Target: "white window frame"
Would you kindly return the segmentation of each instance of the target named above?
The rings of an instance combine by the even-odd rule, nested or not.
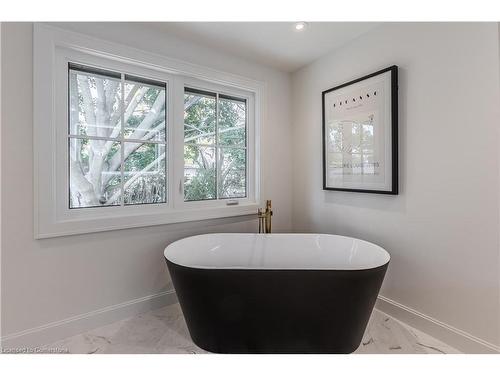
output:
[[[241,98],[246,100],[247,106],[247,127],[246,131],[247,145],[247,167],[246,169],[247,193],[245,198],[227,198],[215,200],[184,201],[184,195],[177,195],[176,207],[186,210],[193,209],[199,209],[205,207],[228,206],[229,202],[236,201],[240,204],[246,205],[251,204],[255,195],[255,186],[253,177],[255,174],[255,163],[249,162],[255,159],[255,152],[254,147],[250,147],[251,140],[255,139],[255,131],[254,126],[249,125],[255,122],[254,117],[255,101],[252,93],[211,83],[188,77],[178,77],[179,83],[176,87],[178,91],[173,96],[179,99],[178,106],[182,105],[182,113],[179,109],[176,113],[180,116],[175,120],[180,123],[184,123],[184,90],[186,87],[199,90],[218,93]],[[174,181],[184,181],[184,158],[177,160],[178,164],[173,169],[182,173],[182,176],[178,175],[174,177]],[[175,143],[184,145],[184,132],[178,132],[179,138],[175,140]],[[179,186],[179,192],[182,187]]]
[[[260,136],[265,98],[265,83],[143,51],[42,24],[35,24],[34,32],[34,238],[44,238],[129,228],[254,214],[260,203]],[[68,62],[76,63],[167,82],[167,203],[75,209],[69,209],[68,145],[67,140],[68,118]],[[184,202],[184,173],[184,90],[185,86],[247,99],[247,197],[243,198]],[[227,205],[236,201],[238,205]]]

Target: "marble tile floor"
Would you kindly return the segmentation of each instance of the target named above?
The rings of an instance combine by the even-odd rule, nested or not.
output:
[[[194,354],[208,353],[195,345],[190,338],[179,304],[172,305],[148,312],[92,330],[82,334],[67,338],[45,346],[47,348],[60,348],[76,354],[112,353],[127,354],[156,354],[160,353],[177,354],[189,353]],[[361,344],[355,353],[364,354],[455,354],[460,352],[430,336],[404,324],[375,309],[370,320]]]

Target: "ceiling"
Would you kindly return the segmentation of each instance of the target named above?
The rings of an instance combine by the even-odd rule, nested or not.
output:
[[[193,42],[266,65],[288,72],[292,72],[308,64],[331,51],[367,32],[380,24],[372,22],[315,22],[309,23],[304,31],[295,31],[294,22],[164,22],[151,24],[155,28]]]

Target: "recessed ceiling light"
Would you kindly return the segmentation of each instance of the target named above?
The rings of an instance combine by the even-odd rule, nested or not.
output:
[[[302,31],[306,29],[307,25],[307,23],[305,22],[297,22],[295,25],[295,29],[298,31]]]

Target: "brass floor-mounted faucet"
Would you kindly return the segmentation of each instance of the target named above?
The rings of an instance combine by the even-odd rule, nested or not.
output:
[[[265,211],[261,208],[258,209],[258,221],[259,219],[258,233],[271,233],[272,227],[271,222],[271,218],[273,214],[273,212],[271,208],[271,200],[267,200],[266,203]]]

